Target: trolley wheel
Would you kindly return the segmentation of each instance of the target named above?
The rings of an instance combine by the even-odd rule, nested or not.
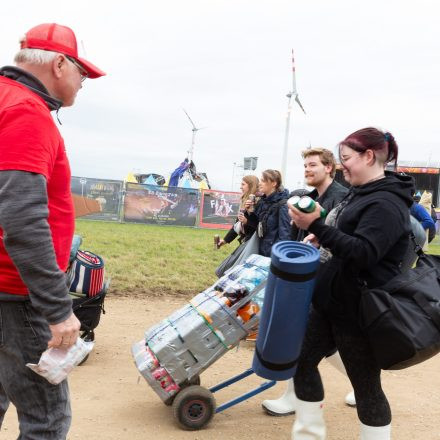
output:
[[[175,398],[173,404],[173,413],[176,420],[182,428],[189,430],[197,430],[203,428],[210,422],[214,415],[216,407],[215,399],[212,393],[207,389],[197,385],[191,385],[179,392]]]
[[[79,336],[86,342],[94,341],[95,337],[94,331],[92,330],[90,331],[85,331]],[[85,357],[78,365],[79,366],[83,365],[87,360],[89,356],[89,354],[88,353]]]

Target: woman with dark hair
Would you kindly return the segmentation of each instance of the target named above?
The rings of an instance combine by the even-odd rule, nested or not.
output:
[[[242,180],[240,188],[242,193],[240,200],[240,209],[235,223],[231,229],[227,233],[224,238],[219,241],[218,246],[219,248],[224,245],[232,242],[237,236],[240,243],[244,242],[251,238],[255,231],[255,225],[249,224],[248,219],[251,208],[246,209],[245,206],[246,201],[249,200],[250,196],[255,196],[259,185],[259,179],[253,175],[247,175],[242,178]]]
[[[329,214],[333,217],[324,222],[320,217],[319,203],[313,213],[303,213],[289,205],[289,214],[297,226],[310,232],[305,240],[317,247],[323,247],[332,257],[320,266],[316,279],[313,303],[295,378],[295,391],[298,398],[297,413],[291,436],[294,440],[312,439],[324,439],[326,430],[322,413],[324,390],[317,366],[324,356],[333,349],[338,349],[355,392],[358,416],[361,423],[361,440],[389,440],[391,430],[391,411],[381,386],[380,369],[375,360],[369,344],[358,324],[359,306],[361,290],[364,283],[373,288],[384,284],[401,271],[401,261],[408,247],[410,227],[409,208],[412,203],[413,182],[411,177],[398,175],[384,170],[387,163],[397,162],[398,150],[394,137],[375,128],[366,128],[354,132],[339,144],[339,154],[345,180],[353,186],[341,203]]]
[[[286,202],[289,196],[288,191],[283,188],[281,175],[279,171],[270,169],[263,171],[260,181],[259,189],[262,194],[261,198],[255,208],[254,214],[249,216],[248,223],[257,229],[259,239],[259,254],[265,256],[270,256],[272,246],[277,242],[283,240],[290,240],[291,232],[291,227]]]

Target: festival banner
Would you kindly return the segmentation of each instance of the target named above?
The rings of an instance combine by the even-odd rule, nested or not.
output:
[[[97,220],[116,221],[120,221],[120,211],[122,192],[123,182],[116,180],[107,180],[72,176],[71,181],[71,192],[80,196],[96,200],[100,204],[101,212],[84,216],[84,218]]]
[[[234,224],[239,211],[241,194],[234,192],[226,192],[210,190],[202,190],[199,226],[206,228],[229,229]]]
[[[124,221],[152,224],[190,226],[195,226],[199,205],[199,191],[196,189],[189,189],[177,187],[165,187],[161,186],[127,183],[124,204]]]

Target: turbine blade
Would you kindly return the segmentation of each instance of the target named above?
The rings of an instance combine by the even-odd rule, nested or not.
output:
[[[299,99],[298,94],[295,95],[295,100],[301,109],[304,113],[305,115],[306,113]]]
[[[194,123],[187,112],[186,111],[185,109],[182,109],[188,118],[194,129],[197,130],[197,129]]]

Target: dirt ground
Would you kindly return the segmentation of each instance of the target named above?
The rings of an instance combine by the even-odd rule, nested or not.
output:
[[[279,418],[265,416],[260,405],[263,399],[278,397],[286,385],[282,383],[249,400],[216,415],[210,425],[202,431],[182,431],[174,421],[171,408],[164,405],[135,368],[130,352],[131,344],[141,339],[145,330],[185,304],[185,299],[168,296],[161,298],[118,297],[114,295],[106,298],[106,311],[96,332],[96,346],[86,363],[72,371],[70,378],[73,413],[73,420],[68,439],[121,440],[187,440],[200,440],[289,439],[294,416]],[[404,440],[440,440],[440,355],[420,365],[403,371],[383,372],[383,383],[393,411],[393,439]],[[355,410],[346,406],[343,400],[350,387],[347,379],[324,361],[321,368],[326,391],[325,419],[328,424],[328,440],[349,439],[358,439],[358,424]],[[253,345],[245,341],[239,348],[230,351],[201,375],[202,385],[209,387],[250,367],[253,354]],[[265,380],[252,376],[215,394],[217,403],[224,403],[239,394],[250,390]],[[19,433],[15,411],[12,406],[6,415],[0,438],[6,440],[16,439]]]

